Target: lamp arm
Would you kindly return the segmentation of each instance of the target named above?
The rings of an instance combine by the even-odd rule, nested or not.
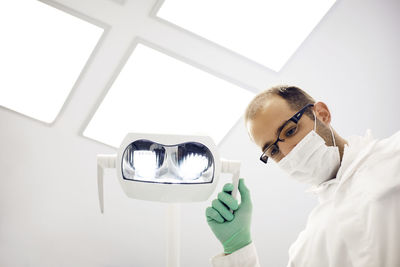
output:
[[[116,166],[116,156],[115,154],[109,155],[104,154],[101,154],[97,155],[97,175],[98,189],[98,193],[100,209],[101,213],[104,213],[104,200],[103,183],[104,169],[107,168],[115,168]]]

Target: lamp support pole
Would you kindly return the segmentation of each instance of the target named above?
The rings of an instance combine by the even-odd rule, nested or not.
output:
[[[167,207],[167,221],[166,228],[167,234],[166,244],[167,256],[166,254],[167,262],[167,267],[180,267],[180,204],[176,203],[169,203]]]

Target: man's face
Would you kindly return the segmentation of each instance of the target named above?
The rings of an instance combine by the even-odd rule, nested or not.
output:
[[[280,127],[296,113],[300,110],[292,110],[287,102],[282,98],[278,96],[271,96],[265,105],[256,115],[254,119],[248,121],[247,126],[249,132],[255,142],[262,152],[269,145],[274,143],[277,138],[277,132]],[[280,150],[279,154],[273,159],[277,162],[287,155],[301,140],[304,137],[314,128],[314,121],[304,114],[298,122],[298,129],[295,135],[291,138],[282,142],[278,142],[277,144]],[[313,107],[308,108],[312,109]]]

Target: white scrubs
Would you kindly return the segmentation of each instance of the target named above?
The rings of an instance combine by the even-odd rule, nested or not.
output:
[[[349,146],[345,145],[343,159],[336,178],[311,189],[319,198],[319,204],[313,209],[308,218],[306,227],[299,235],[297,239],[290,247],[288,267],[348,267],[352,266],[373,267],[400,267],[400,132],[386,139],[374,141],[368,131],[366,137],[358,137],[354,136],[347,139]],[[260,266],[254,244],[253,243],[229,255],[219,254],[211,259],[213,267],[235,266],[250,267]]]

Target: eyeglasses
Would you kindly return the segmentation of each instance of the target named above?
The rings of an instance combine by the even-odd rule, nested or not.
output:
[[[260,160],[266,164],[268,162],[268,158],[273,158],[273,159],[277,158],[278,155],[280,151],[278,144],[278,142],[283,142],[287,139],[291,138],[292,137],[297,133],[298,127],[298,122],[301,118],[307,108],[314,106],[313,104],[308,104],[305,106],[288,120],[278,129],[278,136],[275,142],[267,147],[262,154],[260,158]]]

